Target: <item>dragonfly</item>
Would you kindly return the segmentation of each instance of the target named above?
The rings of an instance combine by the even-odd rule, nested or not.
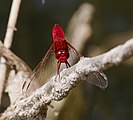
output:
[[[57,68],[57,74],[59,77],[60,79],[60,69],[62,64],[64,63],[66,67],[67,68],[71,66],[68,60],[71,54],[70,51],[72,50],[75,55],[76,53],[76,55],[79,59],[81,55],[80,54],[76,49],[74,46],[73,46],[66,40],[64,32],[62,28],[57,24],[55,24],[52,30],[53,43],[44,56],[41,61],[35,68],[31,73],[24,83],[23,84],[22,89],[26,89],[26,92],[30,85],[31,87],[35,86],[35,90],[36,88],[36,86],[43,86],[41,85],[45,83],[39,81],[44,81],[45,77],[46,76],[51,75],[46,71],[48,71],[46,67],[47,61],[49,61],[48,59],[51,53],[52,52],[56,60]],[[105,74],[101,72],[97,71],[98,72],[95,72],[91,75],[90,76],[89,80],[88,80],[90,83],[103,89],[103,88],[107,87],[107,79]],[[34,85],[32,86],[31,85],[31,83],[34,83]],[[51,61],[52,63],[52,60]]]

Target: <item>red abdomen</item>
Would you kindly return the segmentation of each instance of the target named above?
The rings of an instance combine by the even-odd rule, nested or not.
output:
[[[64,32],[62,28],[57,24],[55,24],[52,30],[52,34],[54,42],[55,41],[57,41],[63,39],[61,40],[65,39]]]

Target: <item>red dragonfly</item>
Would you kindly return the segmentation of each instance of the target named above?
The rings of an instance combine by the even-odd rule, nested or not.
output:
[[[55,24],[52,30],[52,34],[53,38],[54,41],[52,45],[48,51],[48,54],[53,48],[54,50],[55,56],[58,61],[57,62],[57,69],[59,77],[60,75],[60,67],[61,63],[65,63],[67,68],[71,66],[70,65],[68,61],[67,60],[69,57],[69,51],[71,47],[76,53],[78,57],[80,57],[79,53],[77,51],[65,38],[63,29],[57,24]]]
[[[36,86],[40,86],[43,85],[43,82],[40,81],[45,81],[45,73],[47,76],[51,74],[47,72],[46,71],[46,60],[47,62],[51,51],[53,51],[57,62],[57,73],[59,76],[60,79],[60,68],[62,63],[66,63],[65,64],[67,68],[71,66],[69,62],[68,63],[68,59],[70,55],[70,49],[71,49],[75,52],[77,57],[80,58],[80,54],[78,52],[65,38],[64,32],[62,28],[57,24],[55,24],[52,30],[53,41],[54,41],[53,43],[41,61],[29,76],[29,80],[27,79],[24,83],[22,87],[22,89],[28,89],[31,83],[33,83],[32,88],[34,85],[36,90]],[[101,88],[105,88],[107,86],[107,82],[106,77],[102,72],[95,72],[95,73],[91,75],[89,80],[88,81],[94,85],[99,86]],[[32,82],[33,81],[35,82]],[[39,84],[41,85],[38,85]]]

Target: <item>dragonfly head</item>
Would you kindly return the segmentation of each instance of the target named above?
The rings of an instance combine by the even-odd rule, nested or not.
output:
[[[61,50],[57,52],[56,51],[56,55],[55,53],[57,60],[58,58],[58,62],[59,61],[62,63],[67,62],[67,60],[69,56],[69,55],[68,51]]]
[[[52,30],[52,34],[54,42],[55,41],[59,41],[57,40],[63,39],[64,41],[64,37],[65,38],[63,29],[57,24],[55,24]]]

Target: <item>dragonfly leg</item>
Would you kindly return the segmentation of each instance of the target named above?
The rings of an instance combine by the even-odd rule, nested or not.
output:
[[[67,68],[71,67],[71,65],[67,62],[65,63]]]
[[[25,89],[26,92],[28,89],[31,83],[31,80],[29,81],[29,83],[26,84],[27,81],[24,82],[22,86],[22,90],[24,90]],[[27,85],[27,86],[26,85]],[[26,87],[25,87],[26,86]]]

